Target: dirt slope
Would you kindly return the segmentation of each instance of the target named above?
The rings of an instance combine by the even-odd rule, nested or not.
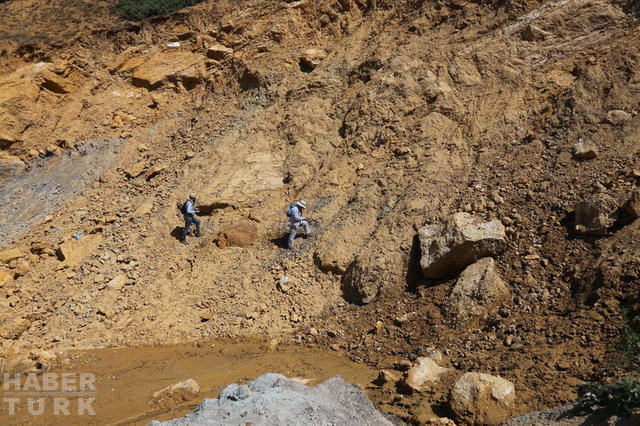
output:
[[[53,43],[43,36],[24,41],[8,29],[0,59],[0,138],[5,183],[0,191],[5,207],[0,209],[1,244],[21,252],[7,259],[8,280],[1,287],[3,351],[17,369],[32,368],[49,353],[73,348],[169,344],[220,337],[267,336],[347,350],[352,358],[386,369],[433,346],[445,351],[448,367],[499,374],[515,383],[519,400],[515,414],[572,401],[578,384],[593,377],[608,363],[619,332],[621,303],[637,313],[639,274],[638,221],[617,226],[598,238],[575,233],[572,216],[574,204],[598,192],[627,200],[638,183],[640,139],[638,49],[640,45],[637,19],[621,4],[604,1],[409,2],[304,0],[297,2],[206,2],[173,17],[136,24],[122,22],[100,9],[92,18],[95,26]],[[425,223],[435,223],[458,210],[501,220],[508,229],[508,249],[497,259],[500,272],[514,297],[478,330],[457,327],[445,301],[457,277],[433,282],[416,272],[416,230]],[[395,392],[371,389],[376,403],[407,420],[438,411],[448,390],[436,390],[429,398],[408,397],[399,405]],[[295,252],[283,250],[280,235],[289,201],[306,199],[315,237],[297,240]],[[205,237],[182,247],[176,239],[182,222],[176,207],[191,191],[200,195]],[[222,229],[246,220],[256,224],[259,238],[249,247],[219,248],[213,240]],[[343,287],[353,273],[377,296],[366,306],[351,305],[343,297]],[[596,159],[576,160],[572,150],[580,137],[597,145]],[[0,5],[0,23],[17,10],[29,10],[33,2],[17,0]],[[69,168],[88,156],[84,168]]]

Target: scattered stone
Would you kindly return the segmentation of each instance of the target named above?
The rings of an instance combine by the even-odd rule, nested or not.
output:
[[[116,313],[114,309],[110,306],[105,305],[101,305],[96,308],[96,312],[100,315],[104,316],[108,319],[110,319],[114,317]]]
[[[532,24],[528,24],[523,29],[520,34],[523,40],[531,42],[534,41],[543,41],[548,39],[552,37],[551,33],[540,28]]]
[[[605,120],[608,123],[612,125],[618,125],[624,122],[632,119],[632,115],[626,111],[620,110],[612,110],[607,112]]]
[[[393,373],[387,370],[381,370],[379,373],[378,377],[372,382],[378,386],[382,386],[390,383],[394,384],[398,382],[401,378],[400,376]]]
[[[286,293],[292,288],[292,284],[291,284],[289,276],[283,276],[278,280],[277,287],[281,292]]]
[[[4,268],[0,268],[0,288],[1,288],[8,282],[12,279],[13,275],[10,271]]]
[[[15,263],[14,269],[14,273],[16,278],[19,277],[26,275],[30,270],[30,266],[29,262],[25,259],[18,259]]]
[[[419,231],[419,237],[422,256],[420,262],[423,273],[426,277],[435,279],[455,274],[470,264],[481,258],[495,255],[500,253],[506,248],[506,241],[505,228],[499,220],[487,221],[467,213],[461,212],[450,216],[443,224],[425,225]]]
[[[306,49],[302,54],[300,58],[300,62],[301,68],[305,71],[309,72],[315,69],[327,56],[326,52],[322,50],[316,49]]]
[[[132,179],[138,177],[144,170],[147,166],[147,165],[146,161],[141,161],[124,170],[125,175],[129,178]]]
[[[596,158],[598,154],[597,146],[591,141],[584,141],[581,137],[574,146],[574,154],[577,159],[588,160]]]
[[[254,424],[328,424],[351,425],[393,425],[381,413],[376,410],[363,392],[339,377],[334,377],[312,387],[307,386],[278,374],[266,374],[245,385],[231,385],[222,390],[218,399],[205,399],[195,411],[179,419],[163,423],[156,421],[149,423],[154,426],[165,425],[208,424],[236,424],[241,425]]]
[[[146,180],[148,181],[159,175],[161,173],[166,170],[167,166],[164,164],[157,164],[150,168],[146,175]]]
[[[450,395],[450,406],[459,419],[468,424],[499,424],[507,418],[515,399],[515,389],[512,383],[500,377],[486,374],[473,372],[464,374],[455,384]]]
[[[84,258],[95,252],[102,241],[102,236],[99,234],[91,234],[84,237],[80,240],[73,239],[65,242],[59,247],[56,253],[59,260],[64,262],[64,264],[70,266],[74,265]]]
[[[624,213],[629,217],[630,221],[637,220],[640,216],[640,188],[635,188],[630,197],[624,205]]]
[[[575,217],[575,231],[593,235],[604,235],[609,227],[613,226],[619,217],[619,209],[618,202],[609,195],[600,193],[595,195],[589,199],[582,201],[576,205],[574,209]]]
[[[42,255],[55,256],[55,252],[54,245],[51,243],[43,241],[36,241],[31,243],[30,252],[37,255]]]
[[[204,74],[204,58],[200,55],[189,52],[175,51],[165,51],[156,53],[139,66],[132,75],[132,81],[134,85],[146,88],[152,90],[157,88],[170,81],[179,81],[196,83],[199,82]]]
[[[73,88],[66,79],[58,75],[51,71],[47,70],[41,71],[40,76],[43,80],[41,86],[45,89],[57,94],[66,94],[71,92]]]
[[[17,176],[25,170],[26,166],[24,162],[18,157],[9,155],[8,154],[0,153],[0,178],[8,178]]]
[[[220,44],[215,45],[211,46],[207,49],[207,56],[208,58],[220,61],[231,55],[234,51],[233,49]]]
[[[247,247],[252,245],[257,239],[257,228],[256,224],[250,221],[241,221],[227,226],[220,233],[217,238],[217,243],[220,248],[233,247]]]
[[[398,370],[399,371],[407,371],[414,365],[408,360],[403,360],[394,364],[394,369]]]
[[[151,405],[168,407],[166,406],[172,406],[187,401],[196,397],[200,391],[200,388],[196,381],[192,379],[188,379],[183,381],[182,381],[166,387],[153,393],[150,402]]]
[[[409,394],[414,392],[423,390],[427,385],[437,383],[443,375],[454,370],[438,366],[430,357],[421,357],[416,360],[416,362],[404,375],[402,385],[402,390]]]
[[[467,267],[460,275],[448,298],[448,304],[458,323],[466,325],[467,327],[480,325],[492,313],[497,312],[501,305],[507,302],[510,294],[509,289],[495,269],[495,261],[491,258],[484,258]]]
[[[211,312],[208,312],[201,314],[201,322],[206,322],[212,319],[213,317],[213,313]]]
[[[24,257],[26,255],[21,250],[17,249],[9,249],[1,252],[0,253],[0,263],[4,264],[8,264],[14,260],[16,260]]]
[[[32,323],[28,320],[23,318],[15,318],[4,322],[0,327],[0,337],[7,339],[15,340],[21,337],[21,335],[29,329]]]
[[[127,280],[127,276],[123,274],[121,274],[111,279],[107,284],[107,288],[110,290],[117,291],[122,289],[126,284]]]

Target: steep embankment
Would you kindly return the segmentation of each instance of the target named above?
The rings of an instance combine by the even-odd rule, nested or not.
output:
[[[17,368],[29,368],[59,350],[107,345],[144,345],[252,335],[288,338],[348,351],[352,358],[390,369],[397,361],[422,355],[431,345],[445,352],[445,363],[460,370],[479,370],[501,375],[517,384],[519,412],[571,401],[580,382],[589,379],[607,363],[620,326],[620,303],[638,311],[638,223],[625,216],[601,236],[586,236],[574,230],[573,205],[597,193],[610,195],[624,204],[638,184],[639,114],[638,22],[619,5],[604,1],[508,2],[303,2],[207,2],[174,17],[137,24],[101,21],[53,47],[34,41],[27,45],[9,31],[0,66],[1,170],[8,180],[2,189],[1,229],[4,251],[2,324],[3,350]],[[500,220],[507,227],[508,243],[496,266],[510,291],[508,300],[471,328],[457,322],[448,300],[457,277],[429,280],[418,271],[416,230],[425,223],[437,223],[458,210]],[[296,252],[282,250],[280,236],[287,203],[305,198],[316,237],[299,241]],[[176,206],[190,191],[200,195],[206,236],[183,247],[176,238],[181,222]],[[389,411],[413,418],[442,402],[449,389],[435,391],[427,403],[414,395],[397,404],[396,394],[386,389],[369,391]],[[219,248],[214,239],[231,226],[230,235],[256,241],[251,246]],[[580,138],[598,147],[595,159],[578,159],[572,151]],[[0,6],[3,18],[28,2],[19,0]]]

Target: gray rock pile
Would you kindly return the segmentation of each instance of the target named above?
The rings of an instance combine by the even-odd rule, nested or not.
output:
[[[195,411],[183,417],[166,422],[153,421],[149,425],[243,425],[248,424],[257,425],[284,425],[288,424],[323,425],[390,425],[394,424],[374,408],[363,392],[339,377],[334,377],[315,386],[309,387],[278,374],[268,373],[245,385],[230,385],[223,389],[218,399],[207,399],[199,405]]]

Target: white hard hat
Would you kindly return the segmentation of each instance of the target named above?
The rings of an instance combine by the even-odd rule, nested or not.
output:
[[[307,205],[305,201],[299,201],[295,204],[298,206],[304,209],[307,208]]]

